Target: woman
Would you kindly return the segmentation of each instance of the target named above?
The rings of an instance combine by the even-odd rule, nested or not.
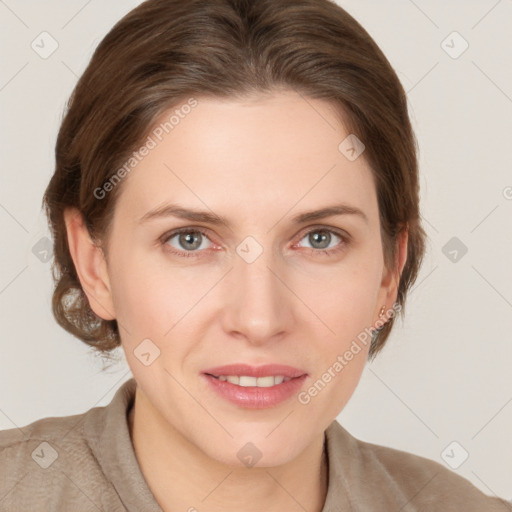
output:
[[[55,243],[53,312],[63,328],[104,354],[121,345],[134,378],[123,384],[110,404],[75,416],[44,418],[19,430],[7,430],[0,433],[1,463],[0,505],[6,510],[252,511],[427,510],[511,511],[505,500],[487,496],[466,480],[436,462],[411,454],[357,440],[335,420],[355,390],[365,364],[382,350],[421,266],[426,236],[420,222],[416,143],[408,117],[405,93],[391,65],[364,29],[339,6],[326,0],[192,0],[188,2],[149,0],[130,12],[104,37],[75,89],[57,139],[55,172],[43,198]]]

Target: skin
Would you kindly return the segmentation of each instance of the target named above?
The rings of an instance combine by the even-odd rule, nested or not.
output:
[[[366,362],[369,343],[305,406],[294,397],[272,408],[253,410],[231,404],[210,390],[199,374],[209,367],[237,362],[252,364],[283,363],[302,369],[309,374],[301,390],[307,390],[346,351],[360,332],[376,323],[382,306],[389,310],[394,303],[407,249],[406,232],[397,243],[398,256],[395,269],[385,269],[382,251],[377,197],[372,175],[363,155],[351,162],[337,148],[347,134],[329,102],[303,98],[291,91],[255,96],[242,101],[198,98],[198,105],[124,178],[108,244],[108,258],[94,245],[75,210],[65,211],[70,249],[81,282],[94,312],[103,319],[117,318],[127,361],[137,382],[136,400],[129,416],[131,436],[139,464],[149,486],[163,510],[244,511],[322,511],[329,479],[323,446],[325,430],[345,406],[356,388]],[[171,217],[138,223],[144,214],[168,201],[211,212],[228,218],[231,228]],[[334,216],[296,226],[289,220],[300,212],[319,209],[342,201],[364,211],[367,222],[355,215]],[[199,234],[196,246],[176,236],[161,243],[159,237],[179,227],[204,228],[206,236]],[[237,246],[250,234],[264,251],[250,264],[236,253]],[[133,352],[148,337],[161,353],[148,367]],[[246,468],[236,454],[249,441],[263,454],[255,466]],[[325,229],[335,230],[324,243],[313,235]],[[165,247],[190,255],[192,246],[192,257],[181,257],[166,251]],[[351,236],[349,242],[339,238],[336,230]]]

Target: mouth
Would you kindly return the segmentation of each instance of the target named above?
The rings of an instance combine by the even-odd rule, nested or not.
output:
[[[271,387],[291,380],[291,377],[287,377],[280,375],[272,376],[272,375],[260,377],[256,377],[244,375],[211,375],[213,374],[205,374],[222,381],[227,382],[242,387],[258,387],[262,388]]]
[[[210,387],[216,394],[240,407],[258,409],[272,407],[288,399],[299,390],[308,374],[304,371],[287,365],[267,365],[256,367],[244,364],[234,364],[209,369],[201,373],[208,382]]]
[[[268,387],[288,381],[306,374],[304,370],[292,366],[280,364],[267,364],[258,366],[254,366],[243,363],[236,363],[225,365],[207,369],[203,373],[227,382],[246,387],[253,386],[264,387]]]

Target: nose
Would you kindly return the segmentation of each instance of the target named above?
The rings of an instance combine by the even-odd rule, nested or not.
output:
[[[287,286],[285,272],[282,267],[277,265],[277,259],[272,257],[272,252],[266,248],[254,261],[250,262],[238,256],[234,259],[233,268],[224,279],[222,291],[224,304],[222,309],[223,313],[223,327],[228,334],[245,340],[249,343],[255,345],[262,345],[280,339],[285,333],[290,331],[294,321],[293,306],[293,294]]]

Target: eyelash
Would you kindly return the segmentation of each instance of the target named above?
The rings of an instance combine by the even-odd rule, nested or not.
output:
[[[314,227],[303,234],[299,239],[299,241],[311,233],[318,232],[328,232],[337,236],[342,240],[334,249],[324,249],[304,248],[311,250],[310,255],[315,255],[322,254],[326,256],[333,256],[344,250],[351,240],[350,236],[337,230],[321,226],[319,227]],[[184,227],[165,234],[160,238],[161,244],[165,246],[165,250],[172,254],[182,257],[197,257],[196,254],[203,251],[179,251],[168,245],[169,240],[181,233],[200,233],[209,239],[206,231],[200,228]]]

